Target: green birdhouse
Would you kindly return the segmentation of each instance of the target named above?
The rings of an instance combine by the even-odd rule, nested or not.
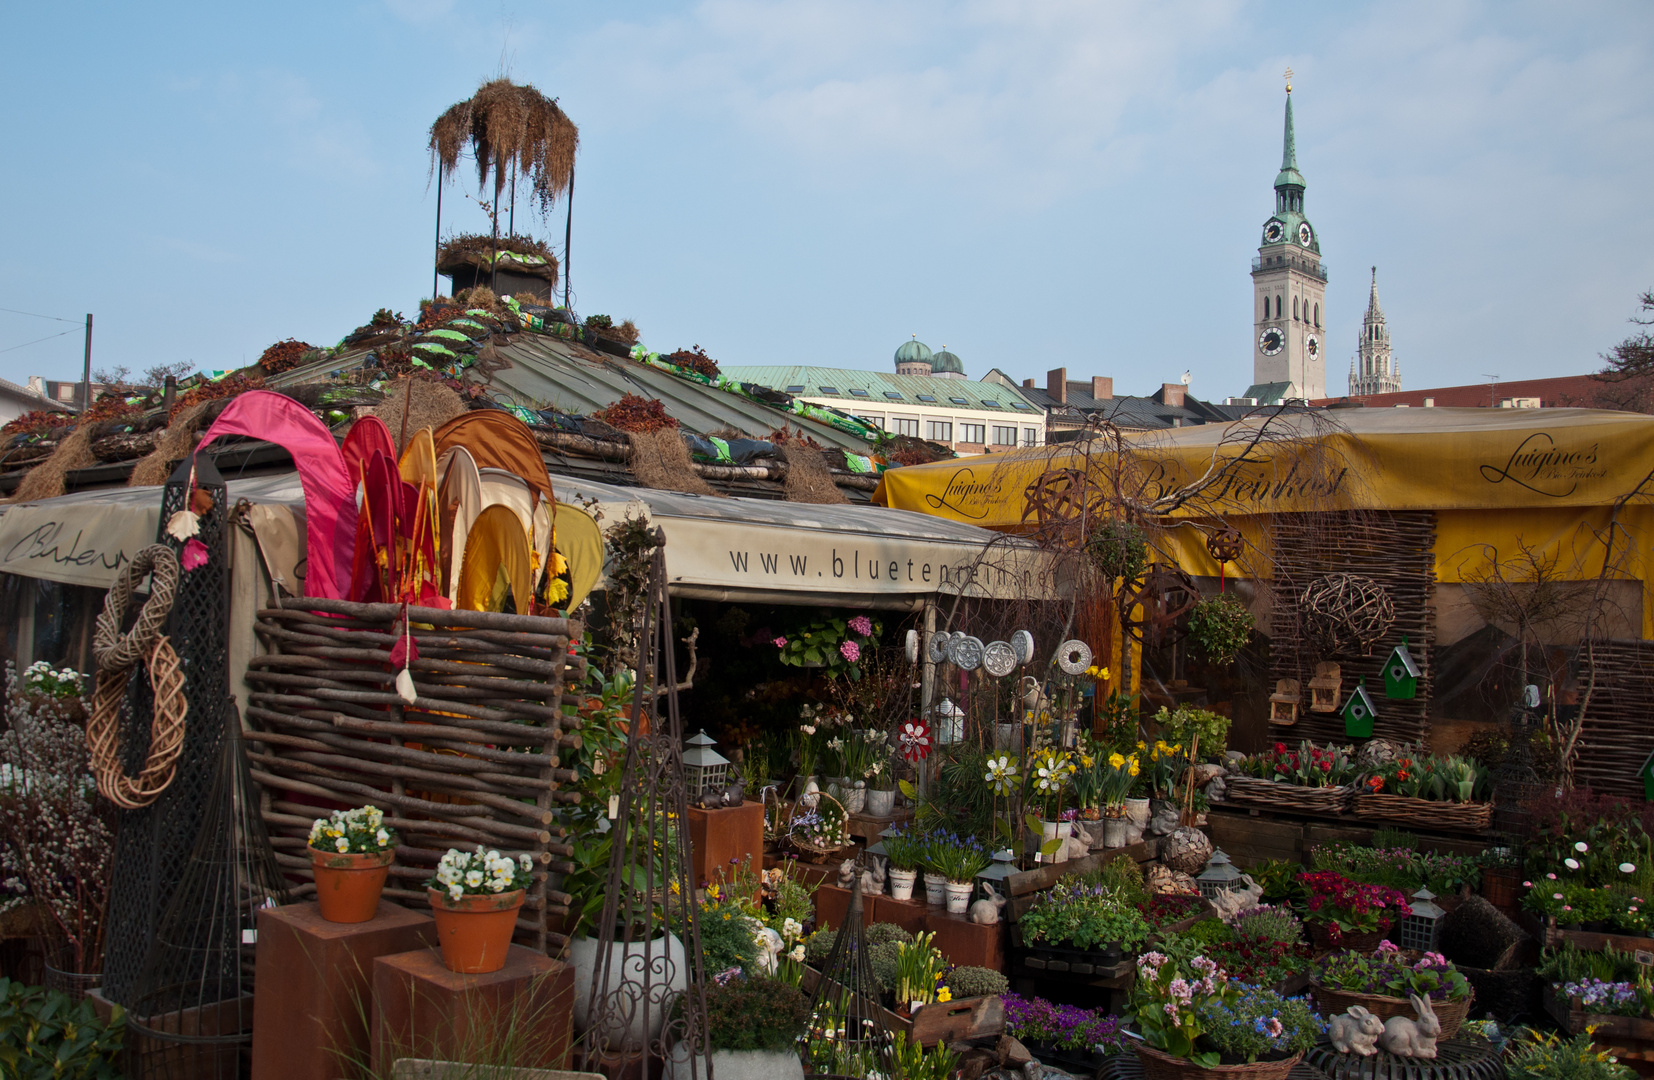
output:
[[[1350,695],[1343,710],[1346,735],[1353,738],[1367,738],[1372,736],[1376,714],[1375,704],[1365,688],[1363,679]]]
[[[1400,644],[1393,649],[1385,665],[1384,672],[1384,679],[1387,698],[1398,700],[1414,699],[1416,693],[1420,672],[1407,647],[1407,637],[1403,636]]]

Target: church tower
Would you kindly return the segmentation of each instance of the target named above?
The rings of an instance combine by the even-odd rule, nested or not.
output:
[[[1325,397],[1325,350],[1324,345],[1326,266],[1321,262],[1318,236],[1304,214],[1305,181],[1297,166],[1289,68],[1287,77],[1282,166],[1275,180],[1275,212],[1264,224],[1259,255],[1251,262],[1254,287],[1254,384],[1245,395],[1265,405],[1288,399],[1312,399]]]
[[[1376,284],[1376,267],[1373,266],[1369,302],[1364,318],[1359,341],[1357,357],[1352,363],[1349,381],[1349,393],[1352,397],[1401,391],[1399,369],[1392,357],[1389,333],[1380,304]]]

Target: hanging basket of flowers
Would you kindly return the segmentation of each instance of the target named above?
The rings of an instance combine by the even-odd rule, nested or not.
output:
[[[1233,593],[1220,593],[1203,597],[1196,602],[1189,614],[1188,632],[1191,645],[1198,655],[1214,665],[1225,666],[1233,664],[1240,651],[1252,637],[1256,622],[1252,614]]]

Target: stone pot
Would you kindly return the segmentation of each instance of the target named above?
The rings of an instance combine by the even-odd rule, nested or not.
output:
[[[804,1072],[800,1056],[794,1051],[768,1051],[754,1050],[736,1051],[719,1049],[712,1052],[712,1073],[720,1080],[803,1080]],[[691,1051],[686,1044],[678,1042],[665,1064],[663,1080],[688,1080],[692,1076],[698,1076],[705,1080],[706,1068],[704,1059],[697,1059],[693,1071],[690,1066]]]
[[[632,982],[628,992],[636,1011],[630,1018],[627,1039],[635,1043],[649,1043],[659,1038],[665,1016],[656,999],[649,1007],[649,1030],[644,1032],[642,992],[645,944],[639,940],[626,947],[617,941],[610,945],[609,989],[611,994],[618,992],[623,978]],[[599,943],[596,938],[582,937],[570,942],[568,959],[574,966],[573,1020],[576,1037],[584,1033],[589,1025],[588,1008],[597,961]],[[651,975],[651,992],[658,995],[662,984],[681,991],[688,987],[688,962],[685,947],[674,934],[649,941],[649,961],[656,970]]]
[[[944,906],[946,902],[946,878],[932,871],[925,871],[924,880],[926,895],[926,902],[932,906]]]
[[[945,886],[945,897],[946,911],[951,914],[965,914],[969,908],[973,886],[972,882],[962,882],[946,881]]]
[[[868,791],[863,781],[857,781],[855,785],[845,790],[841,798],[846,814],[859,814],[863,812],[867,801]]]
[[[883,818],[893,816],[896,791],[892,790],[879,790],[875,789],[868,791],[866,795],[865,812],[870,816]]]
[[[1103,827],[1104,847],[1109,848],[1119,848],[1127,845],[1127,823],[1123,817],[1110,817],[1103,820]]]
[[[888,872],[891,898],[897,900],[911,900],[918,871],[897,869],[893,867]]]

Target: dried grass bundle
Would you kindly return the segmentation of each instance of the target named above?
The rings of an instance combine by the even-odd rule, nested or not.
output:
[[[165,483],[173,467],[173,463],[183,459],[193,450],[206,415],[217,398],[197,402],[174,413],[166,429],[162,433],[154,449],[135,465],[127,486],[151,486]]]
[[[803,440],[794,438],[781,445],[781,452],[788,464],[785,485],[787,501],[821,504],[843,504],[849,501],[834,483],[829,469],[820,451]]]
[[[60,441],[51,456],[30,470],[20,483],[13,497],[12,502],[22,503],[57,497],[65,493],[65,478],[68,471],[88,467],[98,462],[91,448],[95,425],[87,424],[79,427]]]
[[[467,411],[467,407],[458,393],[436,381],[418,378],[403,378],[384,386],[385,399],[373,411],[389,428],[393,438],[400,441],[403,437],[405,411],[407,415],[405,431],[410,437],[422,428],[429,427],[435,430],[451,419]]]
[[[632,449],[630,464],[634,477],[644,486],[658,490],[675,491],[704,495],[718,495],[698,474],[680,435],[674,427],[650,431],[629,431],[627,436]]]
[[[434,163],[445,177],[454,171],[467,144],[475,157],[480,189],[487,190],[491,177],[496,193],[503,187],[508,171],[529,178],[544,213],[570,185],[578,141],[578,129],[556,103],[531,86],[516,84],[505,78],[483,83],[472,98],[452,105],[432,124],[428,146]]]

